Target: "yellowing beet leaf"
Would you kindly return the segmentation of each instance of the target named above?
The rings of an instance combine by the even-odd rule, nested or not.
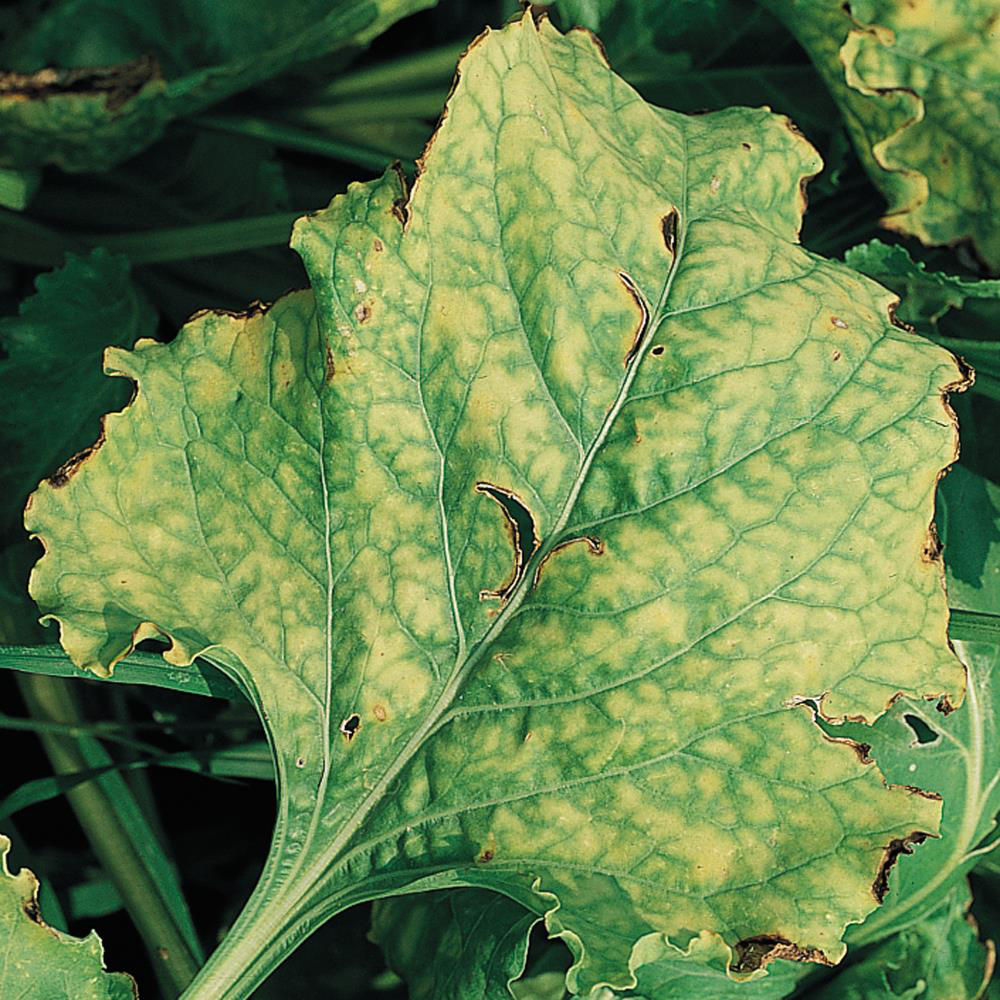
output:
[[[575,954],[572,989],[632,984],[632,946],[652,933],[680,943],[716,934],[731,950],[733,974],[748,974],[774,954],[834,963],[843,956],[842,931],[876,907],[885,867],[916,832],[935,832],[941,802],[885,781],[850,745],[828,741],[799,701],[817,698],[826,716],[877,718],[898,694],[961,701],[963,672],[947,643],[942,568],[928,540],[936,479],[955,454],[956,430],[941,394],[964,379],[952,356],[891,322],[892,294],[840,264],[812,256],[798,245],[803,180],[819,170],[818,156],[785,118],[742,108],[692,118],[648,106],[608,68],[591,36],[525,18],[474,43],[412,192],[392,170],[298,223],[294,238],[313,287],[243,315],[201,314],[171,343],[108,351],[107,368],[139,385],[131,406],[107,418],[101,448],[38,489],[26,519],[46,547],[31,589],[79,666],[105,673],[143,636],[169,636],[171,664],[207,653],[257,704],[274,749],[281,796],[273,845],[259,885],[233,930],[184,997],[244,997],[308,931],[351,903],[410,891],[473,885],[502,892],[544,913]]]

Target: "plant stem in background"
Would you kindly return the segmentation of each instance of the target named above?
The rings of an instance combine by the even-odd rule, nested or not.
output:
[[[360,69],[354,72],[345,74],[317,92],[317,97],[328,100],[383,92],[404,93],[417,86],[422,86],[435,82],[442,82],[446,85],[453,78],[457,61],[468,45],[467,41],[455,42]]]
[[[198,970],[202,957],[194,928],[172,867],[119,774],[109,773],[66,791],[66,795],[98,859],[114,883],[145,944],[162,987],[169,996],[178,996]],[[83,721],[69,685],[63,680],[41,676],[19,676],[19,686],[32,714],[40,719],[74,725]],[[98,741],[85,737],[72,738],[47,732],[37,733],[58,776],[112,763]]]
[[[383,152],[304,129],[259,118],[240,116],[204,116],[197,119],[197,123],[206,128],[249,136],[273,143],[278,146],[344,161],[380,174],[393,158]]]

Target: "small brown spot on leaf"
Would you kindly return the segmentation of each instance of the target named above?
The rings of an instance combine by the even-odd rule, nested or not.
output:
[[[897,316],[897,310],[899,303],[898,301],[888,305],[888,313],[891,324],[896,327],[911,333],[916,332],[913,326],[901,320]]]
[[[751,144],[747,142],[742,142],[741,144],[743,149],[747,151],[751,151]]]
[[[329,346],[326,347],[325,362],[325,380],[326,384],[331,384],[336,372],[334,356]]]
[[[912,846],[921,844],[929,835],[920,831],[915,831],[905,837],[891,840],[885,849],[879,868],[872,886],[872,894],[878,903],[882,903],[888,890],[888,882],[891,869],[901,854],[912,854]]]
[[[373,708],[373,714],[377,721],[384,722],[387,718],[387,713],[385,707],[381,704],[376,704]]]
[[[665,351],[665,347],[662,345],[655,345],[651,350],[651,354],[658,357],[663,355]]]
[[[360,324],[367,322],[371,315],[371,309],[369,304],[365,302],[361,302],[355,307],[354,314],[357,321]]]
[[[834,350],[832,357],[832,360],[835,362],[840,360],[842,356],[841,352],[838,350]]]
[[[157,950],[157,954],[160,959],[165,962],[169,960],[170,956],[170,952],[166,947],[160,946]]]
[[[932,522],[928,529],[927,536],[921,554],[922,561],[928,563],[933,563],[940,560],[942,552],[942,546],[936,525]]]
[[[832,325],[840,329],[848,329],[848,323],[839,317],[832,315],[831,314],[830,321]]]
[[[713,175],[710,182],[709,186],[712,193],[716,193],[720,190],[721,186],[721,179],[717,176]]]
[[[360,729],[361,723],[360,717],[357,713],[353,713],[340,724],[339,730],[345,737],[348,742],[352,740]]]
[[[384,244],[380,239],[376,237],[373,244],[374,250],[377,252],[382,252],[384,249]]]

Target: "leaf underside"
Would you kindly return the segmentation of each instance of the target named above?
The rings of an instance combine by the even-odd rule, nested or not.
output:
[[[313,287],[243,316],[202,314],[171,343],[108,351],[106,368],[139,384],[131,406],[106,420],[106,442],[63,484],[42,484],[26,516],[48,551],[33,573],[32,591],[77,665],[105,674],[142,636],[168,636],[174,665],[205,651],[251,694],[273,742],[281,797],[269,865],[242,918],[190,994],[269,968],[301,933],[350,903],[421,886],[479,885],[539,907],[576,956],[569,986],[634,985],[629,956],[644,935],[719,933],[745,974],[773,953],[836,962],[845,925],[867,915],[891,844],[937,828],[940,802],[885,783],[849,746],[827,741],[797,699],[820,698],[826,716],[876,718],[898,694],[961,701],[962,668],[949,649],[941,563],[927,543],[936,480],[957,446],[942,392],[963,379],[951,355],[890,322],[891,294],[842,265],[810,255],[797,244],[804,179],[820,169],[817,155],[785,118],[741,108],[691,118],[649,106],[607,68],[592,38],[525,18],[474,43],[412,193],[392,171],[298,223],[294,239]]]

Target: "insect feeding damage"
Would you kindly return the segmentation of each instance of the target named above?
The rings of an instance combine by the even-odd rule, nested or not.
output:
[[[649,308],[643,296],[629,275],[624,272],[619,272],[620,279],[640,310],[640,321],[624,361],[624,368],[628,368],[638,354],[649,326],[651,317]]]
[[[511,491],[480,480],[475,486],[476,492],[486,495],[495,501],[501,509],[507,524],[514,554],[514,568],[508,581],[496,590],[483,589],[480,593],[480,600],[498,599],[504,601],[508,599],[522,579],[526,570],[527,564],[539,546],[539,541],[534,519],[530,511],[522,501]]]
[[[667,250],[672,256],[676,254],[678,223],[679,223],[679,213],[675,207],[661,219],[661,230],[665,246]]]
[[[604,554],[604,542],[595,536],[577,536],[565,540],[554,546],[541,560],[535,570],[532,582],[532,589],[537,588],[544,568],[550,559],[559,552],[578,542],[585,542],[591,555],[600,556]]]
[[[352,713],[339,725],[339,730],[345,737],[348,742],[352,740],[359,730],[361,726],[361,721],[360,716],[356,713]]]
[[[740,941],[734,946],[735,958],[730,969],[736,973],[749,973],[765,967],[773,961],[780,959],[803,962],[810,962],[829,966],[833,964],[820,949],[804,948],[779,935],[774,934],[754,936]]]
[[[905,837],[892,839],[886,847],[875,879],[872,886],[872,894],[878,903],[882,903],[888,890],[888,882],[891,869],[901,854],[912,854],[912,847],[925,841],[929,835],[920,831],[914,831]]]

